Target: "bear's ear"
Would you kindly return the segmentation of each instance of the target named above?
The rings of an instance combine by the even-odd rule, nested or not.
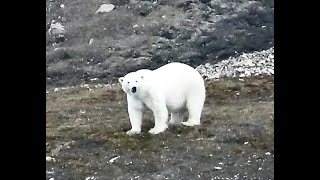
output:
[[[125,78],[121,77],[117,80],[122,84],[123,83],[124,79]]]

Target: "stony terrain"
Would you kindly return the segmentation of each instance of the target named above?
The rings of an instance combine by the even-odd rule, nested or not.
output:
[[[196,69],[202,74],[204,78],[209,78],[209,79],[213,78],[234,77],[238,77],[240,78],[253,76],[270,75],[274,75],[274,48],[272,48],[258,52],[248,53],[244,53],[237,57],[230,57],[229,59],[223,60],[215,64],[207,63],[203,65],[199,65]]]
[[[273,35],[273,17],[274,11],[273,0],[261,0],[257,1],[245,0],[127,0],[99,0],[95,1],[79,0],[47,0],[47,42],[46,60],[47,64],[47,86],[54,86],[75,85],[81,83],[111,83],[116,82],[117,78],[129,72],[142,68],[148,68],[153,69],[169,62],[176,61],[187,63],[195,67],[207,63],[214,64],[222,60],[239,56],[243,53],[266,50],[274,46]],[[96,13],[103,4],[108,4],[110,8],[105,12]]]

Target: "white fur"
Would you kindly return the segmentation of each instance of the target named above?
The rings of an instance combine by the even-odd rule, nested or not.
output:
[[[205,89],[204,82],[200,74],[193,68],[185,64],[174,62],[163,66],[153,71],[145,69],[139,70],[135,72],[132,72],[123,77],[119,78],[119,81],[122,85],[122,89],[127,93],[128,111],[132,129],[127,132],[127,134],[139,134],[141,130],[142,112],[145,105],[152,110],[155,118],[155,126],[148,132],[152,134],[157,134],[166,130],[168,126],[168,113],[171,113],[171,118],[169,122],[171,124],[179,124],[181,123],[186,126],[200,125],[200,119],[205,99]],[[189,117],[187,121],[183,123],[183,113],[186,109],[189,113]],[[136,92],[132,92],[132,87],[136,87]]]

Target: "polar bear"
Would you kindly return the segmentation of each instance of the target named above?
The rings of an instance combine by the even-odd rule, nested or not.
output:
[[[168,124],[180,124],[188,126],[200,125],[200,119],[205,99],[205,89],[204,80],[197,70],[188,65],[181,63],[173,62],[154,70],[142,69],[128,74],[118,79],[121,84],[123,91],[127,94],[128,110],[129,117],[132,129],[126,133],[130,135],[135,134],[139,134],[141,130],[142,113],[145,106],[152,110],[155,120],[155,126],[148,132],[152,134],[157,134],[163,132],[168,128]],[[183,114],[187,109],[189,116],[187,121],[183,123]],[[168,113],[170,113],[171,117],[168,123]]]

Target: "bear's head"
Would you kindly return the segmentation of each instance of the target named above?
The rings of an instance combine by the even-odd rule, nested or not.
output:
[[[138,72],[132,72],[128,74],[123,77],[120,77],[118,80],[121,84],[123,91],[127,93],[128,94],[133,95],[138,94],[144,80],[144,74],[137,71]]]

